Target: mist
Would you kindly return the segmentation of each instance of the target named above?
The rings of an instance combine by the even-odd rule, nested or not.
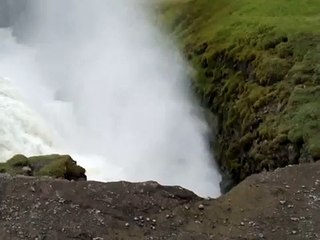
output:
[[[89,180],[112,181],[118,180],[137,181],[154,180],[166,185],[179,185],[192,190],[202,196],[218,196],[220,177],[208,145],[209,130],[190,88],[187,76],[190,67],[185,62],[174,44],[168,36],[153,25],[151,8],[141,1],[119,0],[110,1],[102,0],[51,0],[9,1],[1,0],[2,9],[7,8],[7,15],[0,19],[0,70],[0,103],[1,125],[0,130],[6,137],[0,140],[0,160],[4,161],[16,153],[22,153],[28,155],[58,153],[69,153],[79,164],[86,168]],[[7,94],[8,88],[12,94]]]

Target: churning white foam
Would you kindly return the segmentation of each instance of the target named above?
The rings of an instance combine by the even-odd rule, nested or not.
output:
[[[208,129],[190,92],[186,75],[187,67],[174,46],[152,23],[148,15],[147,7],[139,1],[71,0],[31,0],[25,2],[20,15],[14,16],[12,28],[0,30],[0,76],[5,77],[0,79],[0,159],[4,160],[16,153],[23,153],[27,155],[55,153],[70,153],[80,164],[86,168],[89,179],[104,181],[115,180],[141,181],[156,180],[162,184],[179,185],[190,189],[203,196],[216,196],[220,194],[219,187],[220,176],[213,162],[208,145]],[[17,40],[11,34],[12,29]]]

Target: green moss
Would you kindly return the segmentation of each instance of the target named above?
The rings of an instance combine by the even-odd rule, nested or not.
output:
[[[293,47],[292,45],[287,43],[288,42],[281,42],[281,43],[277,45],[275,49],[278,56],[283,59],[287,59],[291,57],[293,57],[294,51],[293,52]]]
[[[192,0],[188,1],[173,1],[162,5],[158,20],[166,25],[176,38],[179,45],[187,58],[197,71],[197,75],[192,84],[204,107],[218,115],[219,125],[217,140],[219,145],[215,151],[217,160],[223,170],[227,169],[232,175],[236,182],[253,173],[268,169],[285,166],[289,163],[288,146],[294,145],[301,154],[309,151],[314,159],[319,159],[320,137],[320,125],[318,87],[320,83],[320,23],[319,19],[320,1],[316,0],[303,0],[299,1],[285,0],[236,0],[232,1],[216,0]]]
[[[283,59],[276,57],[263,57],[258,66],[256,69],[256,77],[261,85],[271,85],[279,81],[283,80],[286,75],[291,67],[291,65],[288,61],[287,59]]]
[[[28,158],[23,155],[19,154],[14,156],[9,160],[7,161],[7,165],[11,166],[12,167],[19,167],[28,166]]]
[[[288,135],[283,133],[279,133],[279,135],[278,133],[274,139],[273,138],[272,144],[276,145],[283,144],[287,143],[289,139],[288,140]]]
[[[47,176],[60,178],[64,178],[67,171],[65,159],[59,159],[55,161],[53,161],[47,164],[42,168],[40,170],[36,175],[41,176]]]
[[[36,156],[28,158],[23,155],[16,155],[4,163],[0,163],[0,172],[4,173],[8,173],[14,175],[20,174],[24,175],[41,176],[47,176],[55,178],[62,178],[72,180],[82,179],[86,179],[85,173],[85,169],[77,165],[75,161],[68,155],[57,155],[56,154],[52,155]],[[23,167],[27,167],[30,171],[23,170]]]
[[[314,87],[308,87],[304,88],[297,86],[293,92],[289,100],[288,107],[288,113],[285,117],[283,124],[287,125],[288,131],[288,137],[290,141],[299,144],[305,143],[314,159],[320,159],[320,154],[319,156],[320,148],[320,120],[320,86]]]
[[[33,164],[33,165],[38,164],[44,164],[44,162],[46,162],[44,166],[42,166],[36,174],[36,175],[43,176],[49,176],[53,177],[69,179],[70,180],[74,179],[75,180],[81,178],[86,178],[85,175],[85,169],[80,166],[78,166],[74,160],[68,155],[49,155],[47,156],[33,157],[29,160],[34,163]]]
[[[14,156],[5,163],[0,163],[0,172],[3,173],[8,173],[14,175],[21,174],[25,173],[24,172],[22,168],[25,166],[29,166],[28,161],[28,160],[24,155],[20,155],[20,154]]]
[[[248,132],[250,133],[245,134],[240,140],[240,144],[242,149],[250,149],[251,146],[253,142],[256,137],[254,133]]]

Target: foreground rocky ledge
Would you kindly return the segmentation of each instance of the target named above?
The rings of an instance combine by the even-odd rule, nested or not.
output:
[[[45,178],[23,177],[14,177],[4,174],[0,175],[0,239],[85,239],[105,240],[119,239],[227,239],[320,239],[320,163],[313,163],[283,168],[271,173],[263,173],[249,177],[230,192],[216,200],[212,199],[202,199],[187,190],[177,187],[164,187],[154,182],[138,183],[116,182],[117,183],[77,182]]]

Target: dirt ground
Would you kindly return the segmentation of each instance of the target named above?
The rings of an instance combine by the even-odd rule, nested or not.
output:
[[[320,239],[320,163],[312,163],[279,169],[271,173],[263,173],[249,177],[227,194],[217,199],[203,199],[182,188],[161,186],[155,182],[137,183],[118,182],[114,183],[84,182],[71,182],[64,180],[55,180],[46,178],[12,177],[0,174],[0,239],[6,240],[25,239],[41,240],[62,239],[101,240],[140,239],[151,240],[162,239],[197,240],[216,239],[220,240],[237,239],[266,239],[277,240],[288,239],[292,240],[313,239]]]

